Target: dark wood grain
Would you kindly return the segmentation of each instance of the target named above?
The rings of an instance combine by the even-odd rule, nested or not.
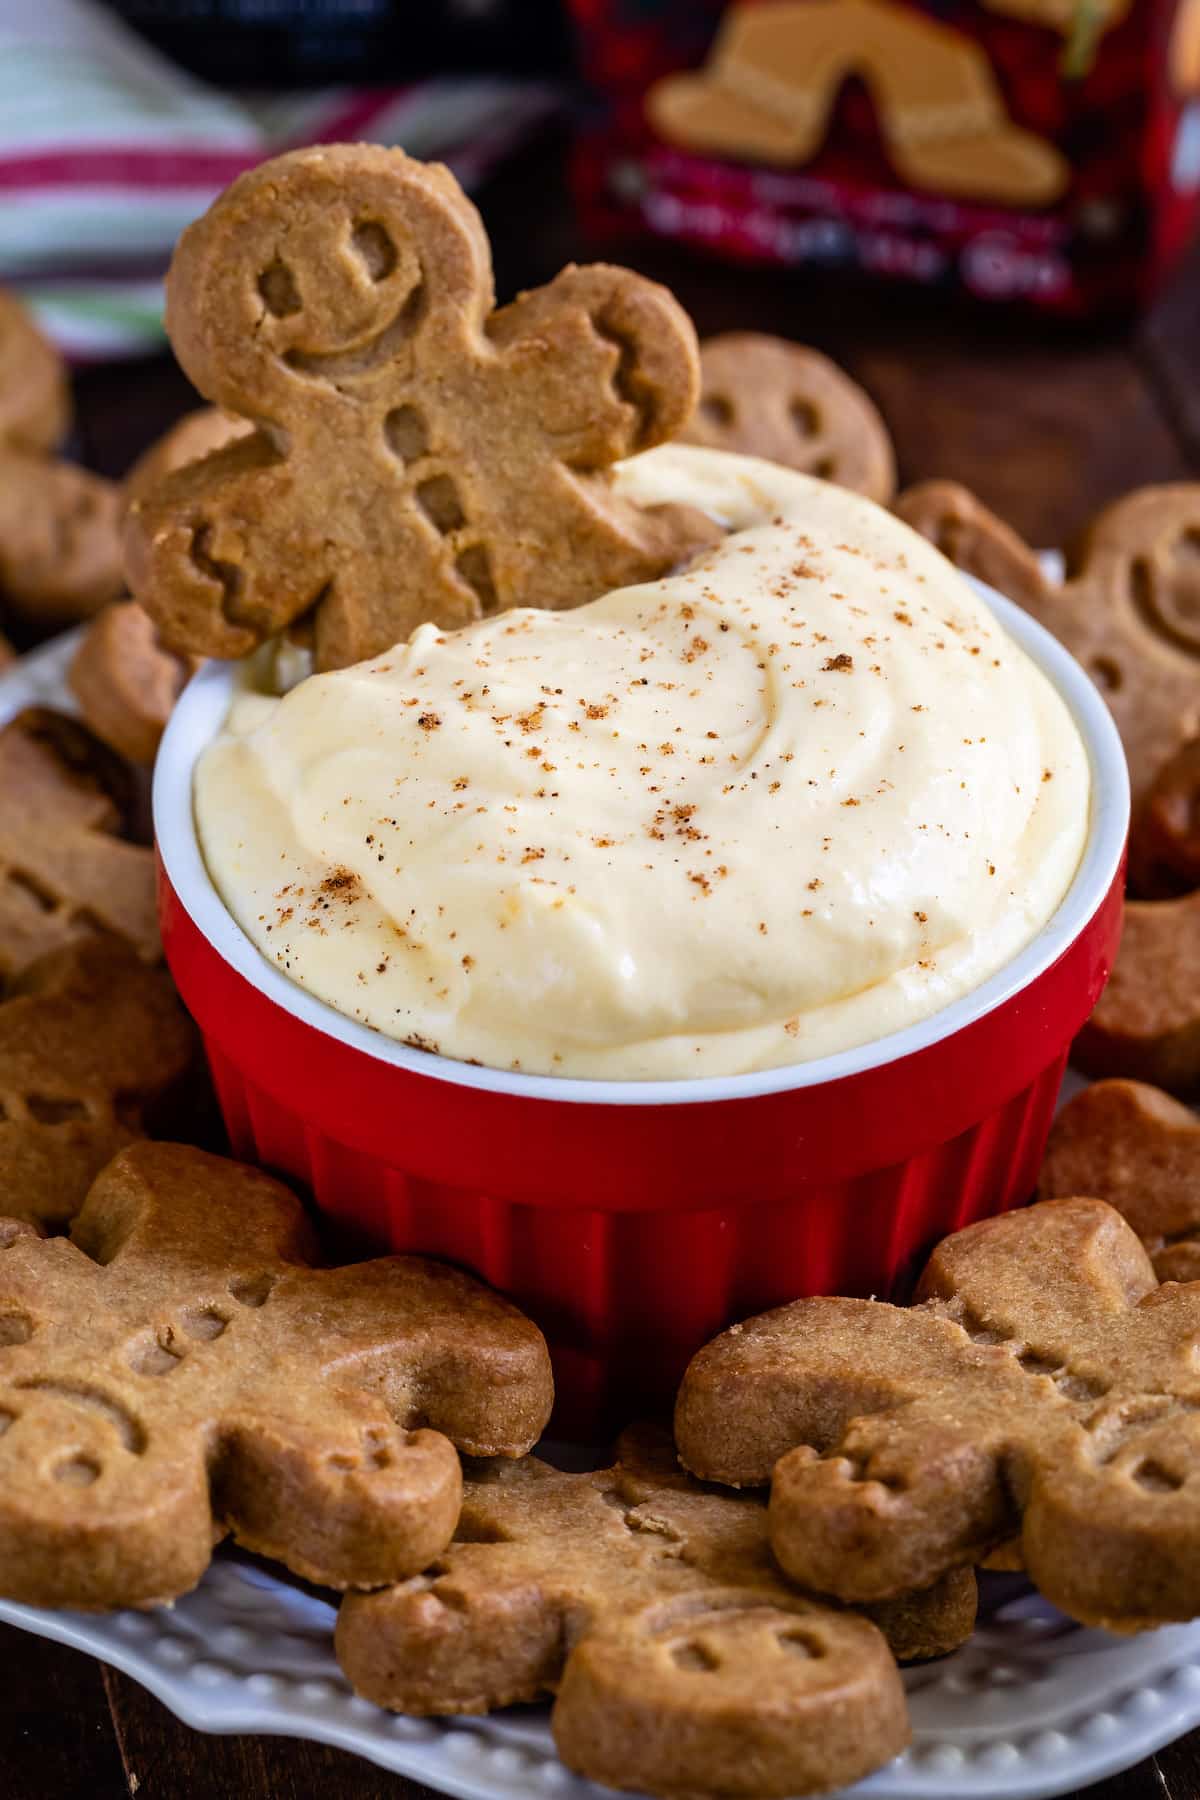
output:
[[[661,246],[641,242],[600,247],[611,260],[624,260],[674,287],[704,335],[734,326],[776,331],[822,348],[842,361],[875,395],[895,436],[903,480],[938,474],[963,479],[1037,544],[1063,543],[1103,504],[1140,482],[1200,476],[1200,250],[1140,330],[1095,332],[963,311],[930,311],[922,294],[846,287],[806,272],[732,271]],[[189,1731],[137,1685],[87,1658],[0,1627],[0,1795],[5,1800],[193,1800],[313,1800],[424,1800],[428,1790],[322,1746],[282,1739],[208,1737]],[[565,261],[597,254],[581,239],[566,196],[564,144],[554,141],[529,151],[493,182],[481,202],[495,245],[497,288],[502,299],[550,277]],[[115,476],[195,398],[183,376],[166,356],[141,363],[88,371],[78,380],[76,450],[92,466]],[[1090,1800],[1200,1800],[1200,1731],[1135,1768],[1090,1790]]]
[[[101,1667],[91,1658],[6,1626],[0,1626],[0,1791],[7,1800],[124,1800],[129,1792],[114,1730]]]

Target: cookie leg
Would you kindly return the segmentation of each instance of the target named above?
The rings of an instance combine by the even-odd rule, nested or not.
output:
[[[831,111],[842,83],[855,70],[862,38],[862,0],[805,0],[801,3],[730,9],[704,70],[669,77],[656,84],[647,95],[647,117],[665,139],[682,147],[787,166],[802,165],[817,153],[826,135]]]
[[[877,3],[865,9],[875,15],[876,32],[863,72],[875,100],[889,152],[899,175],[916,187],[1014,205],[1048,206],[1065,191],[1069,166],[1052,144],[1012,123],[988,59],[979,47],[957,32]]]

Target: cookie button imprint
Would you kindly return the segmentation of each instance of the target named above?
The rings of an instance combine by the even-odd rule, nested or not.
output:
[[[246,690],[196,771],[195,807],[201,846],[220,895],[261,950],[303,987],[377,1030],[446,1055],[535,1072],[648,1079],[731,1073],[798,1062],[873,1040],[922,1018],[978,986],[1027,944],[1060,904],[1078,865],[1090,814],[1088,757],[1064,702],[947,562],[920,538],[863,498],[764,463],[698,448],[666,447],[623,465],[620,489],[645,507],[672,500],[710,513],[735,529],[687,569],[564,613],[520,610],[452,634],[427,624],[405,645],[357,667],[311,678],[280,700]]]

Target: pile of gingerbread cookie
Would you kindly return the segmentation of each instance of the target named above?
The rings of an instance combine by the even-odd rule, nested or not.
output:
[[[554,1402],[549,1356],[537,1326],[467,1274],[412,1255],[332,1265],[300,1201],[267,1175],[215,1154],[197,1041],[160,960],[140,782],[194,658],[241,653],[284,629],[323,667],[364,655],[408,628],[414,591],[436,592],[444,624],[529,598],[527,578],[495,548],[505,533],[543,545],[538,578],[567,600],[665,566],[713,528],[683,507],[630,512],[605,484],[618,458],[667,437],[765,455],[891,503],[956,561],[1030,608],[1102,684],[1129,751],[1136,801],[1130,921],[1116,976],[1078,1048],[1089,1072],[1150,1078],[1184,1097],[1200,1089],[1200,486],[1145,489],[1097,519],[1062,582],[962,489],[935,482],[899,496],[887,431],[865,394],[815,351],[743,333],[701,346],[671,296],[623,270],[577,270],[495,312],[478,222],[444,173],[356,151],[351,172],[403,208],[442,289],[414,282],[392,235],[360,208],[343,294],[326,284],[320,305],[378,308],[382,364],[420,348],[443,442],[465,408],[492,406],[490,439],[533,471],[571,451],[572,485],[552,530],[543,510],[552,479],[497,485],[488,457],[448,470],[425,419],[367,370],[378,430],[364,450],[342,413],[297,415],[272,437],[263,353],[298,368],[304,272],[270,252],[252,294],[256,332],[231,330],[230,243],[258,245],[261,205],[293,207],[308,257],[321,247],[329,210],[305,211],[313,164],[243,180],[180,249],[173,331],[213,408],[186,419],[116,487],[53,458],[67,423],[64,371],[15,305],[0,304],[0,606],[22,636],[85,620],[69,678],[82,718],[28,709],[0,732],[0,1595],[36,1606],[111,1608],[164,1605],[197,1585],[223,1537],[341,1595],[335,1646],[351,1684],[379,1705],[412,1714],[477,1713],[553,1694],[553,1732],[565,1764],[603,1783],[660,1795],[789,1795],[843,1787],[896,1756],[910,1735],[899,1663],[949,1653],[972,1633],[977,1565],[1020,1569],[1072,1619],[1125,1632],[1200,1615],[1200,1288],[1182,1284],[1200,1270],[1200,1123],[1182,1101],[1133,1079],[1097,1082],[1059,1115],[1035,1206],[960,1231],[935,1250],[910,1305],[816,1297],[731,1327],[692,1360],[669,1428],[634,1424],[605,1468],[571,1474],[533,1455]],[[303,475],[334,443],[357,503],[314,518]],[[454,337],[464,308],[507,366],[494,394]],[[421,511],[424,563],[397,562],[389,536],[402,506]],[[320,366],[334,396],[343,370],[332,351]],[[322,179],[343,180],[337,154],[321,153]]]

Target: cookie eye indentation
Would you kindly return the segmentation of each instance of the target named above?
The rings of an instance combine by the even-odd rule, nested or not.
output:
[[[300,311],[300,291],[288,265],[276,257],[274,263],[268,263],[259,277],[259,298],[273,319],[290,319],[291,315]]]
[[[687,1672],[710,1673],[715,1672],[720,1666],[719,1660],[705,1644],[697,1641],[683,1641],[669,1647],[671,1658],[676,1667]]]
[[[1147,1458],[1139,1463],[1130,1471],[1132,1479],[1139,1487],[1148,1492],[1159,1493],[1168,1493],[1178,1491],[1184,1484],[1183,1478],[1164,1468],[1162,1464],[1152,1458]]]
[[[84,1455],[74,1455],[56,1464],[53,1473],[55,1479],[65,1485],[80,1487],[90,1486],[97,1480],[101,1472],[99,1464],[91,1458]]]
[[[86,1105],[77,1099],[52,1097],[34,1094],[25,1096],[26,1109],[33,1120],[42,1124],[56,1124],[85,1118],[89,1115]]]
[[[415,407],[406,404],[389,411],[384,421],[384,435],[388,448],[404,463],[410,463],[427,454],[429,447],[428,429],[425,420]]]
[[[34,1327],[32,1317],[22,1312],[13,1311],[0,1314],[0,1348],[19,1345],[28,1342],[32,1335]]]
[[[301,311],[302,304],[295,278],[290,268],[281,259],[277,258],[260,273],[257,283],[258,292],[267,311],[275,318],[286,318]]]
[[[383,281],[394,272],[398,260],[395,244],[386,229],[378,221],[368,220],[357,224],[353,230],[351,240],[353,248],[361,260],[371,280],[377,283]]]
[[[256,1309],[265,1304],[278,1278],[266,1271],[246,1276],[236,1277],[228,1283],[227,1290],[233,1299],[240,1305],[247,1308]]]
[[[492,577],[487,551],[481,544],[467,546],[461,551],[455,562],[456,572],[474,591],[479,600],[482,614],[486,616],[496,611],[499,605],[499,599]]]
[[[813,1634],[797,1628],[790,1628],[777,1633],[777,1642],[784,1651],[805,1660],[819,1660],[825,1656],[825,1648]]]
[[[716,393],[702,395],[699,407],[702,417],[709,423],[719,428],[726,428],[733,424],[734,410],[731,401],[724,395]]]
[[[1091,660],[1090,670],[1097,683],[1105,692],[1118,692],[1123,687],[1123,674],[1121,668],[1111,657],[1097,656]]]
[[[465,522],[465,515],[455,486],[449,475],[434,476],[419,484],[416,491],[417,500],[435,528],[444,535],[456,529]]]
[[[5,1409],[0,1409],[0,1438],[4,1435],[11,1426],[15,1423],[17,1415],[10,1411]]]
[[[800,436],[807,439],[816,437],[820,429],[820,415],[816,407],[809,401],[801,397],[793,397],[789,404],[789,414],[793,427]]]

